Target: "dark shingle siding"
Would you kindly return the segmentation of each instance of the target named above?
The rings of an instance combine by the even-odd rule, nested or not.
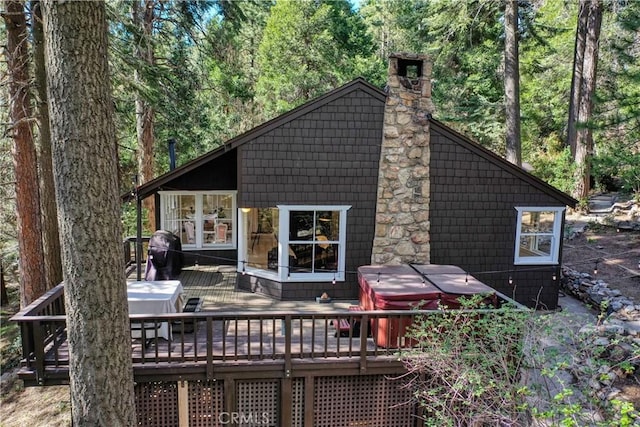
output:
[[[357,298],[357,281],[354,273],[358,266],[369,264],[373,238],[379,156],[382,137],[382,122],[384,103],[361,90],[356,90],[320,107],[239,147],[242,168],[242,181],[239,188],[239,206],[258,207],[273,207],[277,205],[352,205],[347,214],[348,223],[347,248],[347,282],[331,285],[331,290],[327,289],[327,284],[297,283],[289,289],[284,283],[282,298],[293,299],[297,295],[308,297],[326,291],[336,298]]]
[[[431,139],[431,262],[437,264],[455,264],[472,273],[477,273],[478,278],[509,296],[514,292],[518,300],[532,306],[540,293],[540,303],[550,308],[555,308],[558,294],[557,289],[551,282],[556,267],[513,266],[517,214],[515,206],[562,206],[554,197],[533,187],[527,182],[432,129]],[[509,274],[513,277],[515,286],[508,285]],[[489,271],[507,271],[502,273],[481,273]]]

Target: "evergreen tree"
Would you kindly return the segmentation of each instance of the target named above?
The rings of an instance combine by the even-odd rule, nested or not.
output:
[[[43,294],[47,290],[44,266],[44,252],[42,242],[42,230],[37,157],[32,125],[32,113],[30,85],[28,38],[27,23],[23,1],[9,0],[4,3],[3,16],[7,32],[6,55],[10,77],[9,91],[11,128],[11,134],[14,144],[12,151],[15,175],[15,184],[17,237],[19,250],[20,284],[21,305],[26,306]]]
[[[105,4],[101,2],[59,2],[48,0],[43,2],[48,97],[50,109],[54,164],[63,260],[63,268],[73,426],[131,426],[136,424],[130,330],[120,232],[116,145],[109,76]],[[96,256],[96,242],[100,243],[100,257]]]
[[[351,10],[349,3],[345,0],[300,1],[290,0],[280,0],[272,7],[259,49],[258,60],[260,74],[257,85],[257,94],[266,116],[270,117],[286,111],[332,89],[361,74],[359,64],[372,54],[372,49],[361,18]]]

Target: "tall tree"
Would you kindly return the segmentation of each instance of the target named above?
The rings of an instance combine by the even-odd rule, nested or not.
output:
[[[576,121],[576,137],[574,161],[576,165],[575,186],[572,196],[578,199],[586,199],[591,188],[590,182],[591,178],[591,162],[594,146],[591,125],[595,94],[599,44],[603,10],[603,6],[600,0],[591,0],[585,3],[588,8],[588,18],[586,22],[584,56],[583,61],[579,100]]]
[[[457,2],[455,9],[448,0],[431,0],[422,25],[427,27],[425,46],[434,59],[433,73],[434,79],[433,96],[438,118],[450,124],[464,133],[468,134],[483,145],[499,153],[504,154],[504,129],[505,125],[504,106],[504,85],[503,74],[499,71],[503,65],[504,48],[502,44],[504,39],[503,2],[495,0]]]
[[[4,18],[7,31],[6,55],[10,77],[9,91],[10,95],[10,111],[14,144],[13,157],[16,181],[15,185],[20,272],[21,304],[26,306],[46,291],[46,280],[43,267],[44,259],[41,236],[42,235],[37,161],[36,150],[33,138],[31,101],[29,89],[29,63],[28,34],[23,1],[7,0],[5,4]]]
[[[572,156],[576,155],[577,131],[576,125],[581,96],[581,87],[583,80],[583,73],[587,26],[589,14],[589,1],[579,1],[578,20],[575,34],[574,53],[573,68],[571,84],[571,92],[569,102],[569,114],[567,127],[566,146],[570,147]]]
[[[137,38],[134,43],[138,66],[134,69],[134,80],[137,87],[141,89],[144,87],[144,76],[149,74],[155,64],[155,58],[153,46],[153,32],[156,15],[156,0],[135,0],[131,5],[132,21],[137,31]],[[138,163],[138,185],[154,179],[154,163],[153,155],[155,139],[154,134],[154,125],[155,109],[143,94],[143,90],[139,90],[136,94],[135,104]],[[149,228],[155,217],[155,204],[153,198],[144,199],[144,205],[147,210],[147,224]]]
[[[117,153],[109,75],[105,2],[60,2],[48,0],[43,2],[48,96],[53,147],[54,173],[60,225],[70,361],[70,377],[73,424],[77,426],[130,426],[136,424],[126,286],[120,242],[121,231],[117,168]],[[100,256],[95,252],[98,244]]]
[[[204,68],[211,91],[204,92],[211,102],[210,121],[212,132],[222,142],[260,124],[262,117],[256,97],[256,83],[259,77],[258,52],[270,8],[274,5],[269,1],[246,1],[238,3],[242,18],[241,22],[236,18],[213,19],[208,23],[205,50],[199,53],[204,58],[200,62]]]
[[[280,0],[272,7],[259,49],[258,61],[261,73],[257,85],[257,93],[267,117],[284,112],[310,99],[336,87],[361,73],[358,66],[360,59],[365,58],[372,54],[372,48],[361,18],[352,11],[347,0],[326,0],[303,2],[292,0]]]
[[[518,0],[506,0],[504,21],[505,29],[505,45],[504,49],[505,55],[504,87],[505,93],[505,108],[506,124],[505,128],[506,144],[506,160],[519,166],[522,164],[521,148],[520,115],[520,95],[519,80],[520,76],[519,65],[518,38]]]
[[[44,33],[40,1],[31,1],[32,18],[31,23],[33,43],[34,82],[35,86],[38,126],[37,140],[36,144],[39,170],[39,183],[42,226],[42,238],[44,254],[45,285],[49,288],[54,286],[62,281],[62,271],[59,234],[52,162],[51,153],[51,138],[49,124],[49,116],[46,89],[46,76],[44,50]]]

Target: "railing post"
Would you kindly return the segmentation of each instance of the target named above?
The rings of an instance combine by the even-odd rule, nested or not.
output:
[[[131,248],[130,241],[126,238],[123,242],[123,258],[125,267],[128,266],[131,260]]]
[[[206,320],[207,334],[207,343],[206,376],[209,381],[214,380],[213,357],[213,320],[211,316],[207,316]],[[195,318],[193,321],[196,322]]]
[[[284,360],[284,377],[288,379],[291,375],[291,370],[292,364],[291,360],[292,358],[291,354],[292,350],[291,348],[292,342],[292,316],[288,313],[284,318],[285,349]]]
[[[285,328],[285,345],[284,368],[284,377],[282,381],[281,398],[280,425],[283,427],[287,427],[291,426],[292,408],[292,380],[291,375],[292,363],[291,359],[292,355],[292,351],[291,347],[292,343],[292,315],[286,315],[284,320]],[[302,341],[302,336],[300,338]]]
[[[44,340],[42,334],[42,326],[40,321],[33,321],[34,353],[34,360],[36,372],[36,378],[39,385],[44,385],[45,378],[44,365],[44,360],[45,356],[44,351]]]
[[[365,314],[361,316],[360,325],[360,373],[365,373],[367,368],[367,339],[368,335],[369,323],[368,315]],[[374,341],[375,343],[375,336]]]
[[[142,278],[142,268],[141,266],[142,260],[142,201],[136,193],[136,202],[137,224],[136,243],[135,247],[136,267],[136,277],[139,282]]]

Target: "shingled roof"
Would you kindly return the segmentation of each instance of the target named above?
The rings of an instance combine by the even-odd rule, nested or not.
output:
[[[223,154],[259,137],[268,132],[300,117],[355,90],[361,90],[384,103],[386,99],[385,92],[377,88],[360,77],[344,85],[258,126],[230,140],[209,152],[173,170],[137,187],[136,192],[138,198],[143,199],[151,195],[167,183],[217,158]],[[454,142],[463,146],[467,149],[493,163],[568,206],[575,207],[578,202],[573,198],[519,167],[511,163],[467,137],[435,119],[431,119],[430,124],[441,133],[446,135]],[[130,200],[134,196],[129,192],[122,199]]]

